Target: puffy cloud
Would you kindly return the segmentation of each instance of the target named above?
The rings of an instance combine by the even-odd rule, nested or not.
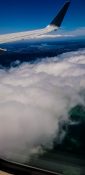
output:
[[[68,111],[74,106],[79,103],[84,105],[84,101],[83,96],[80,95],[80,91],[85,88],[85,50],[80,50],[78,51],[63,54],[58,57],[56,57],[39,62],[36,64],[30,64],[25,63],[15,68],[11,68],[10,70],[6,71],[3,69],[0,70],[0,155],[14,160],[23,161],[27,160],[32,153],[39,151],[40,146],[43,145],[47,147],[52,147],[53,139],[57,136],[59,129],[59,121],[69,121]]]

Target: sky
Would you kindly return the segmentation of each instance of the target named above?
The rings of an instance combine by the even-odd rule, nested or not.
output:
[[[59,10],[62,6],[65,1],[66,0],[20,0],[0,0],[0,34],[16,32],[23,31],[31,30],[44,27],[48,25],[53,19],[55,17]],[[68,11],[62,24],[61,28],[62,28],[69,31],[74,30],[80,28],[84,28],[85,26],[85,1],[83,0],[71,0],[71,3]]]

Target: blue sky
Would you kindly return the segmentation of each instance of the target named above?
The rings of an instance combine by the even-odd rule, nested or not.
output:
[[[0,34],[5,33],[9,33],[13,32],[24,31],[32,29],[40,28],[44,27],[49,24],[54,17],[57,13],[59,9],[65,1],[66,0],[20,0],[0,0]],[[62,28],[69,31],[69,30],[73,30],[77,28],[85,27],[85,0],[71,0],[71,3],[68,11],[64,20],[62,24]]]

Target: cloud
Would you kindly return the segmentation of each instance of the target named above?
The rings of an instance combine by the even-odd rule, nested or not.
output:
[[[60,38],[66,38],[70,36],[67,34],[62,35],[64,34],[47,34],[49,35],[44,35],[38,36],[32,39],[60,39],[58,38],[62,39]],[[71,37],[73,36],[71,35],[70,35]]]
[[[85,38],[85,27],[80,27],[82,28],[78,28],[69,32],[66,33],[70,36],[76,37],[80,36],[84,36]]]
[[[57,31],[53,32],[51,32],[48,34],[42,35],[39,37],[36,38],[40,38],[53,39],[57,39],[58,38],[59,39],[68,38],[72,37],[70,38],[79,37],[85,37],[85,27],[80,27],[82,28],[77,28],[73,30],[70,31],[63,29],[62,28]]]
[[[47,147],[52,147],[52,144],[55,137],[57,138],[59,129],[59,122],[67,121],[69,120],[68,111],[74,106],[79,103],[84,104],[84,100],[80,93],[85,87],[85,50],[79,50],[79,51],[67,53],[63,54],[58,57],[54,57],[51,59],[44,60],[36,64],[23,63],[23,64],[16,68],[11,68],[10,70],[6,71],[3,69],[0,70],[0,156],[4,156],[4,157],[19,161],[24,161],[28,159],[32,153],[36,152],[40,150],[40,146],[43,145]]]

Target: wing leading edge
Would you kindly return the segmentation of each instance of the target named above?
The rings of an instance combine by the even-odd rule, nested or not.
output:
[[[0,44],[2,43],[6,43],[10,42],[19,41],[25,39],[23,40],[27,39],[31,39],[36,38],[42,36],[42,35],[50,32],[53,31],[57,30],[60,26],[64,18],[70,3],[70,1],[67,1],[63,6],[57,15],[50,24],[51,25],[49,25],[46,27],[42,29],[30,31],[22,32],[15,33],[9,34],[0,35]]]

